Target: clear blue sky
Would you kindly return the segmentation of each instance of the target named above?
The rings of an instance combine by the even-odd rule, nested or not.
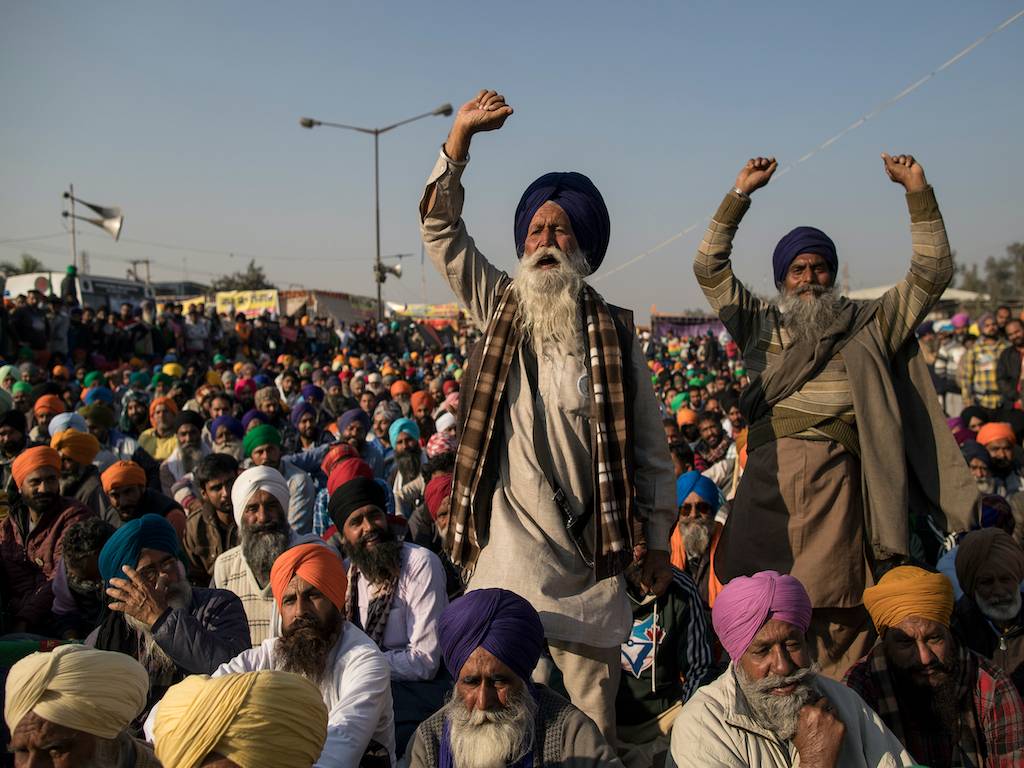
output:
[[[0,5],[0,240],[60,232],[61,192],[70,180],[85,200],[124,206],[124,240],[115,244],[100,231],[78,239],[98,273],[123,275],[123,259],[150,257],[155,277],[204,279],[245,266],[243,257],[158,249],[129,241],[136,239],[256,256],[274,282],[371,294],[373,237],[372,139],[336,129],[301,130],[299,115],[370,126],[391,123],[449,101],[458,106],[482,87],[500,88],[517,111],[501,132],[478,137],[467,177],[467,224],[484,252],[501,267],[513,267],[512,214],[523,187],[545,170],[575,169],[589,174],[604,193],[613,221],[606,271],[699,221],[692,233],[597,285],[609,300],[646,314],[653,303],[662,311],[705,306],[689,267],[706,219],[751,154],[775,154],[783,163],[795,160],[1022,8],[1024,2],[721,3],[523,2],[514,3],[12,2]],[[960,261],[979,261],[1024,237],[1024,18],[905,99],[758,193],[737,242],[737,271],[755,290],[768,291],[771,251],[778,236],[797,224],[816,224],[834,236],[855,288],[896,281],[910,260],[907,216],[899,191],[882,174],[880,150],[913,152],[937,190]],[[381,138],[382,252],[416,252],[402,280],[388,280],[384,295],[398,301],[421,301],[417,200],[449,125],[447,117],[422,120]],[[66,237],[0,248],[5,260],[27,250],[55,269],[69,263]],[[426,299],[446,301],[451,294],[427,265]]]

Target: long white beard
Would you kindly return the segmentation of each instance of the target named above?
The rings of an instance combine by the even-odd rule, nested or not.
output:
[[[974,597],[980,610],[987,618],[997,621],[1011,621],[1017,618],[1020,612],[1022,604],[1022,597],[1020,591],[1015,591],[1013,595],[1003,599],[987,601],[976,593]]]
[[[445,718],[449,724],[452,755],[455,768],[501,768],[517,761],[533,747],[537,704],[529,692],[524,689],[511,695],[505,707],[485,711],[477,709],[469,710],[456,692],[445,706]]]
[[[836,285],[827,287],[816,285],[807,285],[792,293],[781,293],[774,301],[782,315],[782,322],[790,337],[792,343],[818,339],[836,318],[842,305]],[[802,296],[806,293],[813,293],[813,299],[806,299]]]
[[[792,739],[796,732],[800,709],[806,704],[817,700],[821,695],[810,685],[818,671],[817,663],[808,668],[801,668],[789,676],[770,675],[760,680],[749,679],[739,665],[734,666],[737,682],[749,705],[755,720],[784,740]],[[791,694],[778,696],[771,693],[772,688],[788,686],[796,683],[796,688]]]
[[[579,251],[567,254],[555,246],[545,246],[522,258],[513,279],[513,285],[518,301],[518,315],[522,331],[531,338],[537,353],[549,344],[561,350],[582,355],[582,325],[578,302],[588,268],[585,257]],[[548,256],[558,259],[558,266],[542,270],[536,266],[539,261]]]

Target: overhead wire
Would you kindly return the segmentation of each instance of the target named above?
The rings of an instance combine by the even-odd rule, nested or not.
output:
[[[971,52],[1024,16],[1024,8],[1014,14],[955,54],[944,62],[868,112],[834,135],[811,149],[794,162],[779,169],[775,175],[776,179],[783,176],[877,116],[882,112],[908,96],[930,80],[965,57]],[[710,213],[701,219],[693,223],[649,249],[594,278],[595,282],[603,280],[657,252],[689,233],[708,220]]]

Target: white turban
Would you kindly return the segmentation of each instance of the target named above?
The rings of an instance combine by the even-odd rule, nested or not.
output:
[[[84,417],[77,413],[71,412],[65,412],[54,416],[48,427],[48,432],[51,438],[69,429],[75,430],[84,433],[88,433],[89,429]]]
[[[241,529],[243,512],[246,505],[254,493],[261,490],[268,492],[278,500],[283,510],[287,512],[290,500],[290,492],[286,481],[279,471],[265,465],[247,469],[237,477],[233,485],[231,494],[234,518],[237,526]]]
[[[144,667],[132,657],[118,652],[97,650],[77,645],[63,645],[50,652],[38,652],[20,660],[11,669],[7,679],[4,716],[11,733],[30,711],[52,723],[107,739],[115,739],[145,707],[149,685],[149,677]]]
[[[455,416],[448,411],[446,409],[435,421],[436,432],[443,432],[450,427],[455,426],[456,422]]]

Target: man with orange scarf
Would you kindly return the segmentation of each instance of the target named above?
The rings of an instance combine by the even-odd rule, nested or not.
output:
[[[91,512],[78,501],[61,497],[59,491],[61,460],[56,450],[47,446],[36,446],[23,451],[12,464],[11,471],[20,496],[12,505],[9,516],[0,523],[0,582],[3,586],[4,630],[17,632],[34,631],[45,635],[52,631],[53,622],[50,613],[54,596],[50,583],[62,553],[62,542],[65,531],[74,523],[92,516]]]

